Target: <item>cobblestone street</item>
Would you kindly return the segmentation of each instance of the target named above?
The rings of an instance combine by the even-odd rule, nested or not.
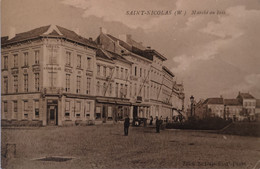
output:
[[[255,137],[247,137],[217,134],[198,131],[168,130],[164,130],[159,133],[155,133],[155,128],[149,127],[130,127],[129,136],[123,136],[123,124],[111,125],[107,125],[64,127],[19,128],[10,128],[2,129],[2,168],[22,168],[26,169],[33,168],[41,169],[46,168],[60,168],[64,169],[69,168],[253,168],[256,164],[260,157],[259,138]],[[12,144],[16,144],[16,157],[8,159],[5,157],[6,143]],[[52,156],[67,157],[71,157],[71,160],[59,162],[53,161],[46,161],[34,160],[39,158]]]

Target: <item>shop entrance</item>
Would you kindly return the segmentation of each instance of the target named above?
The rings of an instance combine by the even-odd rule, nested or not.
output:
[[[58,101],[56,100],[48,100],[47,103],[47,124],[50,125],[58,125]]]

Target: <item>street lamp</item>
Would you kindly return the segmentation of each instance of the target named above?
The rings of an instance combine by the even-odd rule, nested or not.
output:
[[[190,98],[191,106],[191,117],[193,114],[193,112],[195,115],[195,111],[194,113],[193,111],[194,102],[194,98],[192,94]]]

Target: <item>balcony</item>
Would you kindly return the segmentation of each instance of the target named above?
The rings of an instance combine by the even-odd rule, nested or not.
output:
[[[13,67],[11,70],[11,74],[15,75],[13,74],[19,74],[19,70],[18,67]]]
[[[40,65],[38,64],[34,64],[36,65],[32,65],[32,71],[35,72],[39,72],[40,70]]]
[[[89,69],[86,70],[86,75],[91,76],[93,76],[93,71]]]

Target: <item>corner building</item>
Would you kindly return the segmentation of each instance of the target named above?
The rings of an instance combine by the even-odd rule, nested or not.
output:
[[[59,26],[49,25],[26,32],[17,34],[12,37],[2,37],[1,51],[2,57],[2,77],[1,82],[2,87],[1,91],[2,97],[2,124],[26,125],[42,124],[43,125],[63,125],[79,123],[88,123],[94,119],[95,92],[95,79],[93,76],[95,72],[94,66],[95,62],[95,43],[78,35],[74,32],[66,29]]]

